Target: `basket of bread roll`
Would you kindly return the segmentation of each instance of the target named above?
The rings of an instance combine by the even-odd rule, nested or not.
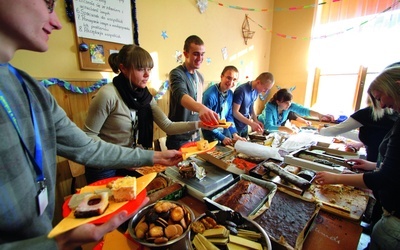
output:
[[[143,245],[154,248],[161,248],[173,245],[181,241],[185,241],[191,226],[192,221],[195,219],[193,211],[187,206],[177,201],[170,201],[160,200],[143,208],[129,221],[128,230],[132,238],[137,242]]]

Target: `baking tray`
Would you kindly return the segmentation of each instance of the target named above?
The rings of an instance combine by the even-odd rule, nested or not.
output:
[[[280,166],[285,163],[283,161],[271,158],[269,158],[260,163],[255,167],[251,170],[249,171],[249,175],[259,179],[263,179],[263,176],[267,174],[268,174],[268,170],[264,167],[263,168],[263,163],[268,162],[272,162]]]
[[[278,190],[272,199],[270,208],[255,215],[252,219],[256,222],[267,232],[272,242],[279,246],[273,248],[281,249],[283,247],[290,250],[301,250],[312,225],[322,205],[314,200],[310,200],[278,187]],[[292,215],[300,225],[299,231],[293,242],[285,241],[285,235],[281,232],[285,229],[280,230],[280,228],[287,228],[294,224],[286,225],[282,220],[290,215]],[[306,204],[311,207],[312,210],[309,212],[309,216],[305,217],[299,217],[297,211],[290,212],[291,208],[300,209],[302,212]],[[282,204],[286,197],[290,197],[297,205],[283,207],[276,205],[274,206],[274,201],[277,205],[280,198]],[[264,216],[268,213],[273,213],[273,218],[280,222],[270,225],[266,222]],[[287,239],[291,237],[286,234]],[[312,208],[315,204],[315,209]],[[281,235],[275,235],[279,233]],[[281,212],[280,215],[277,213]]]
[[[278,187],[281,187],[299,195],[304,195],[302,194],[306,191],[288,182],[283,180],[280,176],[270,172],[270,171],[263,166],[264,162],[273,162],[283,168],[294,165],[287,164],[275,159],[267,159],[267,160],[260,164],[258,165],[249,172],[250,176],[275,183]],[[293,166],[298,168],[300,173],[303,169],[303,168],[296,166]],[[315,176],[308,182],[312,183],[315,177]],[[311,171],[313,170],[308,170]]]
[[[350,165],[346,163],[344,159],[339,157],[329,156],[309,151],[310,150],[301,150],[295,151],[289,154],[284,156],[284,161],[286,164],[290,164],[304,168],[316,171],[326,171],[336,173],[341,173],[346,170],[349,170]],[[336,166],[331,166],[324,164],[305,159],[299,157],[300,154],[304,154],[324,160],[332,161]]]
[[[229,190],[234,187],[237,182],[242,179],[245,180],[249,181],[266,188],[270,191],[269,192],[252,211],[248,214],[242,214],[242,216],[250,216],[254,214],[269,201],[269,200],[277,190],[277,185],[271,182],[265,181],[266,180],[261,180],[245,174],[243,174],[235,178],[234,182],[231,183],[222,190],[219,191],[209,196],[203,198],[203,199],[207,206],[209,210],[234,210],[215,201],[215,200],[222,195],[223,195]]]
[[[346,159],[351,158],[357,158],[359,157],[358,153],[350,152],[334,149],[328,147],[324,147],[322,144],[321,146],[317,145],[318,146],[311,146],[307,149],[310,151],[319,150],[325,152],[321,154],[325,154],[329,156],[332,156]]]
[[[176,181],[169,177],[164,174],[160,173],[157,175],[160,176],[166,179],[167,181],[167,186],[170,186],[176,183],[180,184],[182,187],[179,189],[175,191],[160,198],[159,200],[178,200],[183,197],[186,193],[186,191],[187,189],[185,184],[181,182]],[[155,191],[153,191],[147,192],[148,197],[150,198],[150,202],[155,202],[155,200],[152,200],[152,195],[158,191],[161,191],[159,190]]]

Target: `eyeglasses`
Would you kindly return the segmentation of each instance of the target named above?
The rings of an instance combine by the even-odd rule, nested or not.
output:
[[[44,0],[47,6],[49,13],[52,13],[54,10],[54,8],[56,0]]]

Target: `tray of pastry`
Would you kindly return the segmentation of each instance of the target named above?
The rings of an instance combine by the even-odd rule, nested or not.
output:
[[[236,164],[235,161],[236,157],[236,153],[232,147],[228,146],[223,146],[217,145],[213,151],[203,152],[205,153],[198,154],[198,157],[228,172],[238,175],[246,173],[246,169],[241,165]],[[248,164],[249,168],[251,164]]]
[[[150,200],[149,203],[155,202],[159,200],[178,200],[184,196],[186,192],[186,184],[176,181],[169,177],[161,173],[156,174],[158,175],[146,186],[147,197],[148,196]]]
[[[346,159],[339,157],[323,154],[319,152],[315,152],[307,150],[299,150],[285,156],[284,157],[284,162],[288,164],[299,166],[303,168],[310,169],[316,171],[326,171],[336,173],[341,173],[346,170],[351,170],[351,165],[346,162]]]
[[[346,218],[354,220],[359,221],[367,208],[368,205],[369,195],[368,193],[360,189],[350,186],[339,184],[321,185],[313,184],[302,196],[309,198],[314,199],[322,203],[321,209],[340,216]]]
[[[312,170],[302,169],[301,167],[287,164],[275,159],[268,159],[263,163],[259,164],[253,169],[248,173],[252,176],[261,179],[273,182],[278,186],[289,190],[299,195],[301,195],[310,187],[312,182],[315,177],[316,173]],[[274,163],[282,169],[282,171],[272,171],[267,167],[266,167],[264,163],[271,163],[270,162]],[[290,177],[293,177],[293,182],[292,180]]]
[[[309,231],[320,209],[320,204],[314,200],[305,198],[283,189],[279,188],[278,189],[272,199],[271,204],[268,209],[261,211],[255,215],[254,214],[253,220],[263,228],[269,236],[272,241],[290,250],[301,249]]]
[[[243,174],[234,179],[236,180],[225,188],[203,199],[210,210],[220,209],[221,210],[232,210],[239,213],[243,216],[249,216],[255,213],[268,202],[270,197],[276,192],[277,187],[274,183],[258,179],[248,175]]]

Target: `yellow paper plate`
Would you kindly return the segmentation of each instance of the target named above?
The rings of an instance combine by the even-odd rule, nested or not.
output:
[[[218,127],[225,128],[230,128],[228,127],[232,126],[232,122],[227,122],[223,125],[218,125]]]
[[[212,141],[214,142],[210,142],[208,148],[204,150],[198,150],[197,147],[196,142],[191,142],[181,147],[180,151],[182,151],[182,154],[183,160],[186,160],[189,156],[206,152],[213,149],[218,143],[218,141]]]
[[[138,178],[137,179],[137,192],[138,194],[135,200],[123,202],[116,202],[110,201],[109,206],[103,214],[98,216],[87,218],[75,218],[73,211],[58,224],[52,229],[48,235],[48,238],[52,238],[56,236],[79,226],[87,223],[91,223],[100,220],[104,217],[113,215],[113,213],[117,213],[120,209],[125,210],[125,208],[132,212],[139,208],[142,203],[147,195],[145,188],[152,180],[156,177],[157,173],[151,173]],[[106,185],[100,185],[96,186],[90,185],[81,189],[81,192],[92,192],[97,189],[104,189]]]

